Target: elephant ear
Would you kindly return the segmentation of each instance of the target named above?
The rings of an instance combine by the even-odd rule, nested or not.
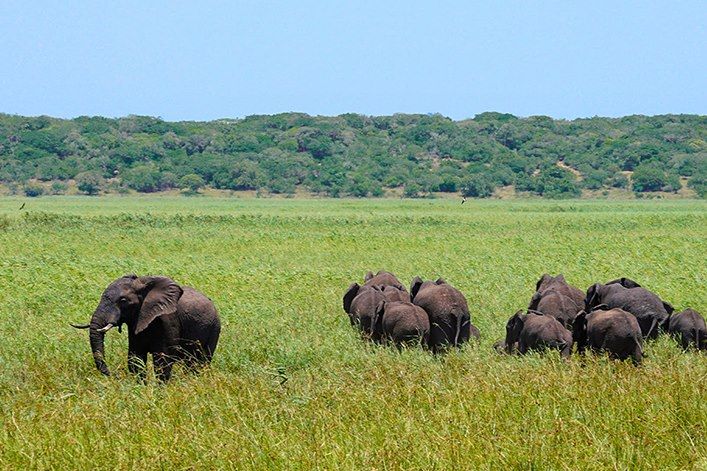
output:
[[[353,300],[357,295],[361,286],[357,283],[352,283],[349,287],[345,293],[343,297],[343,308],[346,313],[350,313],[351,305]]]
[[[364,282],[368,282],[370,280],[374,277],[374,274],[371,272],[373,271],[368,271],[364,277]]]
[[[374,335],[378,335],[382,333],[382,327],[383,313],[384,315],[386,301],[384,300],[378,303],[375,309],[373,317],[371,323],[371,330]]]
[[[543,274],[537,282],[536,285],[536,291],[539,291],[540,287],[542,286],[544,282],[551,280],[551,276],[549,274],[545,273],[546,274]]]
[[[410,293],[411,299],[412,300],[414,300],[420,288],[423,283],[423,280],[418,276],[417,276],[412,280],[411,285]]]
[[[541,293],[537,290],[532,297],[528,309],[530,310],[536,310],[542,297]]]
[[[447,283],[445,279],[440,277],[435,282],[436,285],[448,284]]]
[[[664,301],[662,303],[667,313],[670,315],[674,312],[674,309],[672,305]]]
[[[141,277],[135,280],[135,287],[136,291],[144,293],[144,299],[142,303],[138,317],[135,333],[138,334],[144,330],[159,316],[172,314],[176,312],[178,302],[183,293],[182,288],[169,278],[153,276],[151,277]]]
[[[585,306],[585,311],[591,312],[593,306],[598,300],[598,290],[601,285],[599,283],[595,283],[595,284],[589,287],[586,293],[585,302],[584,300]]]
[[[641,287],[641,285],[636,282],[635,281],[625,277],[622,277],[622,278],[610,281],[611,282],[606,283],[607,285],[614,284],[619,284],[624,287],[630,289],[630,288],[634,288]]]
[[[586,326],[587,322],[586,318],[587,314],[583,309],[575,318],[573,323],[572,334],[574,342],[579,342],[577,341],[583,340],[586,333]]]

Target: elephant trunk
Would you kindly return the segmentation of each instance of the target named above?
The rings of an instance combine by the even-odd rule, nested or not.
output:
[[[89,335],[90,344],[96,367],[103,375],[109,376],[110,372],[104,360],[104,342],[105,332],[100,332],[91,328]]]
[[[112,303],[106,299],[102,299],[99,305],[93,315],[90,324],[89,337],[91,349],[97,369],[104,375],[109,376],[110,372],[104,359],[104,340],[106,332],[119,323],[120,319],[120,310]]]

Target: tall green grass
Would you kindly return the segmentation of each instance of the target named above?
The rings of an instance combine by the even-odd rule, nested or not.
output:
[[[556,355],[519,357],[498,356],[491,348],[512,313],[526,306],[540,273],[561,273],[580,288],[620,276],[635,278],[680,309],[691,306],[707,315],[707,204],[698,201],[564,202],[488,202],[368,200],[259,200],[200,198],[38,198],[19,211],[21,199],[0,198],[0,465],[6,469],[201,469],[707,469],[707,356],[683,353],[666,337],[647,345],[648,357],[641,368],[596,357],[562,363]],[[217,303],[224,326],[214,364],[200,376],[178,369],[169,385],[140,384],[126,372],[126,334],[107,334],[107,359],[115,375],[105,379],[93,367],[86,333],[69,328],[68,321],[86,322],[108,282],[127,273],[165,274],[203,291]],[[341,308],[341,296],[349,283],[380,267],[396,272],[406,284],[415,274],[427,278],[442,276],[466,293],[482,342],[438,358],[416,349],[399,352],[361,342]]]

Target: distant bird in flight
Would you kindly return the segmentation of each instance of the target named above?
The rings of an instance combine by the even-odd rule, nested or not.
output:
[[[466,198],[464,197],[462,197],[461,205],[462,203],[462,205],[466,202]]]
[[[24,209],[24,208],[26,204],[26,202],[23,202],[20,208],[18,209],[20,210]]]

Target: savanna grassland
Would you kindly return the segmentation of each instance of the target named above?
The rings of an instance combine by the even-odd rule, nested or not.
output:
[[[683,353],[665,336],[645,347],[649,356],[640,368],[595,357],[563,363],[556,354],[519,358],[495,354],[490,345],[503,335],[507,317],[526,306],[541,273],[563,272],[570,282],[584,289],[592,283],[629,275],[680,309],[690,306],[707,315],[707,203],[698,201],[606,201],[520,202],[437,200],[302,200],[124,197],[54,197],[33,199],[19,212],[23,198],[0,198],[0,467],[7,469],[619,469],[707,469],[707,356]],[[199,376],[177,369],[169,385],[158,384],[151,375],[145,386],[126,373],[126,333],[110,332],[106,339],[107,360],[115,376],[103,378],[93,366],[86,332],[72,329],[67,322],[87,322],[108,282],[128,272],[168,275],[211,296],[220,311],[224,328],[213,365]],[[351,281],[360,280],[368,269],[393,271],[407,284],[413,276],[444,277],[468,296],[473,322],[481,329],[482,343],[436,358],[421,350],[398,351],[361,342],[341,308],[341,296]]]

